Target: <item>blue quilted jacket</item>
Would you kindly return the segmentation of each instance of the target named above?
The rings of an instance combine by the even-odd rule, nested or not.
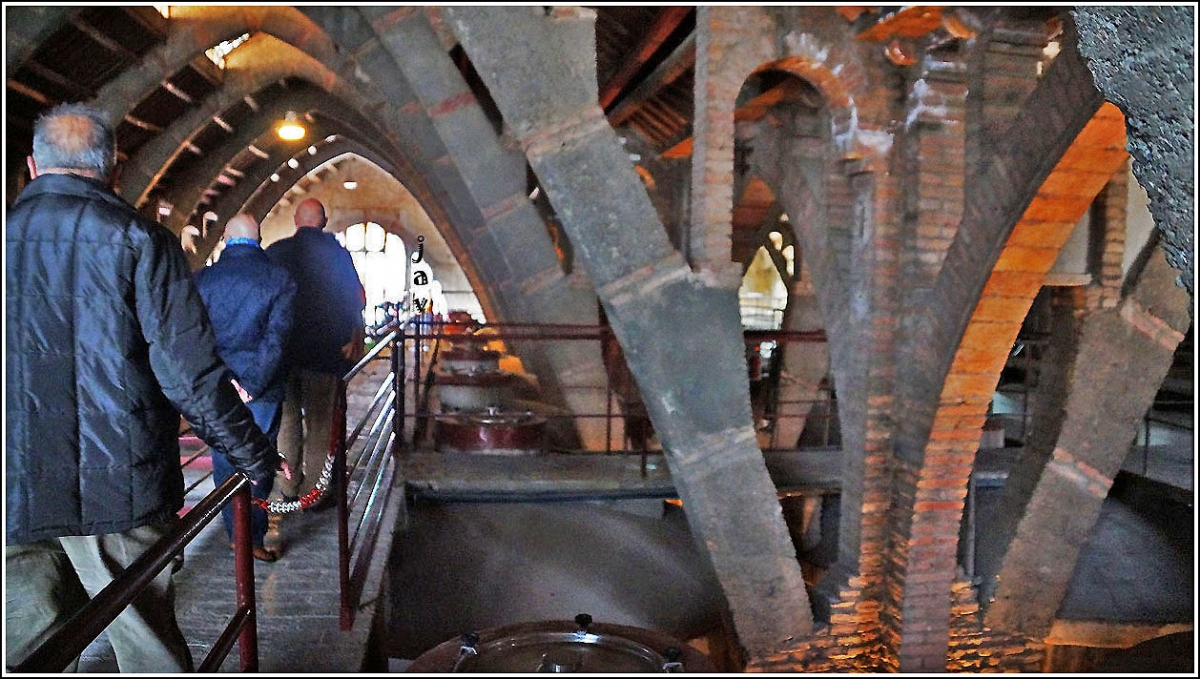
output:
[[[281,369],[285,348],[293,323],[294,303],[297,287],[288,271],[281,266],[270,261],[265,252],[256,244],[233,244],[225,247],[216,263],[197,272],[196,283],[209,314],[216,336],[218,353],[236,376],[241,386],[253,397],[279,401],[283,400],[285,371]]]

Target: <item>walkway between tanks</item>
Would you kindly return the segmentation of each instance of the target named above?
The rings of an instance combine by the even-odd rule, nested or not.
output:
[[[367,640],[376,604],[368,595],[365,606],[358,611],[352,630],[342,631],[339,627],[339,587],[336,509],[319,512],[300,512],[273,519],[266,545],[283,544],[279,560],[273,563],[254,562],[256,584],[259,668],[260,673],[311,672],[343,673],[361,671],[366,660]],[[178,619],[197,664],[207,653],[232,615],[235,605],[233,553],[218,519],[210,523],[185,551],[183,569],[176,573]],[[117,672],[116,660],[104,634],[82,656],[80,672]],[[388,547],[384,546],[377,551],[365,591],[377,591]],[[220,671],[238,672],[238,649],[235,644]],[[192,504],[211,491],[211,481],[205,481],[187,498]],[[381,532],[380,541],[390,546],[391,526]]]
[[[337,508],[272,516],[265,545],[278,547],[281,556],[274,564],[254,560],[256,588],[259,673],[344,673],[382,669],[370,664],[368,641],[377,607],[376,596],[386,568],[396,521],[401,518],[402,501],[399,493],[394,493],[388,505],[363,589],[363,600],[350,630],[340,630]],[[183,567],[175,574],[177,618],[197,664],[205,657],[235,610],[234,559],[219,517],[207,525],[185,550]],[[388,361],[377,361],[368,366],[368,378],[352,383],[347,405],[351,413],[363,413],[388,369]],[[185,468],[185,488],[200,482],[185,497],[185,507],[193,506],[213,490],[209,458],[204,455]],[[118,671],[116,659],[104,633],[82,654],[80,672],[106,673]],[[221,668],[221,672],[239,672],[238,647],[234,645]],[[182,450],[184,460],[196,452]],[[350,518],[352,533],[356,514]]]

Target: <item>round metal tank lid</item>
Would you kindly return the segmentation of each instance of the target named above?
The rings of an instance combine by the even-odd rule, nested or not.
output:
[[[406,672],[533,673],[655,673],[665,672],[714,673],[716,669],[704,654],[669,636],[647,629],[603,623],[592,624],[589,616],[581,613],[574,622],[562,620],[514,624],[466,634],[458,639],[445,642],[418,657],[407,667]]]

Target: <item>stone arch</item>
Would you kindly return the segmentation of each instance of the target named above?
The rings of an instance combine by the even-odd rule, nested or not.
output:
[[[43,6],[10,7],[5,11],[22,13],[21,21],[27,30],[6,34],[5,56],[6,64],[6,74],[11,74],[32,56],[38,47],[72,17],[80,12],[82,8],[52,4]]]
[[[223,109],[282,77],[298,77],[318,85],[352,109],[378,111],[380,106],[358,90],[368,88],[361,76],[355,84],[344,81],[337,73],[355,72],[355,65],[310,18],[290,7],[229,7],[210,12],[196,8],[178,14],[184,28],[173,32],[171,39],[148,56],[144,63],[157,67],[129,70],[96,98],[110,107],[138,100],[132,93],[145,91],[215,42],[256,30],[251,39],[227,56],[227,79],[222,89],[207,99],[202,107],[187,114],[139,152],[136,162],[130,163],[135,180],[125,190],[143,201],[153,183],[174,156],[181,152],[187,141]],[[445,199],[433,200],[434,195],[446,193],[444,189],[429,186],[425,179],[446,176],[440,171],[419,172],[407,159],[410,155],[390,151],[393,167],[408,169],[397,178],[416,195],[447,238],[456,239],[456,223],[445,217]],[[360,130],[361,138],[397,142],[397,135],[385,132],[389,127],[384,120],[385,130],[376,133]],[[483,273],[467,275],[475,290],[495,288],[478,282],[489,277]],[[432,168],[432,160],[417,155],[417,165]],[[519,299],[510,299],[499,308],[519,306]],[[486,308],[496,310],[497,304],[484,302]]]
[[[173,123],[170,127],[141,148],[127,164],[125,176],[132,175],[132,181],[123,182],[123,192],[136,206],[144,203],[150,190],[177,156],[185,150],[187,143],[225,109],[242,102],[244,97],[284,78],[299,78],[315,84],[359,111],[367,110],[362,97],[348,84],[343,82],[321,64],[293,47],[267,34],[258,33],[226,57],[226,79],[222,87]],[[381,132],[377,138],[385,138]]]
[[[107,84],[95,97],[94,103],[108,113],[113,120],[120,120],[162,82],[213,45],[246,33],[265,33],[289,44],[325,65],[330,74],[349,72],[350,58],[339,52],[326,34],[295,7],[283,6],[201,6],[181,5],[173,7],[171,20],[167,23],[171,30],[168,40],[146,54],[138,67],[127,69]]]
[[[291,8],[264,10],[258,7],[246,14],[234,10],[218,12],[220,37],[232,37],[253,28],[281,37],[327,66],[321,79],[310,79],[378,122],[379,136],[397,150],[388,156],[395,167],[410,171],[395,175],[417,196],[452,245],[479,273],[471,282],[476,290],[486,289],[494,299],[487,313],[496,320],[538,321],[549,308],[568,312],[543,319],[595,323],[594,297],[587,288],[571,284],[562,274],[547,233],[521,186],[506,194],[496,194],[492,177],[511,175],[496,165],[508,152],[479,107],[424,12],[409,8],[321,7],[298,12]],[[528,362],[553,398],[560,383],[566,387],[565,399],[578,413],[603,411],[603,372],[598,351],[592,357],[577,349],[540,361],[532,356]],[[219,37],[214,29],[188,47],[176,47],[178,63]],[[197,9],[195,19],[201,29],[206,13]],[[451,119],[456,124],[446,129],[442,122]],[[464,145],[464,138],[479,137]],[[474,135],[477,127],[487,135]]]
[[[230,162],[250,145],[272,133],[272,126],[287,111],[295,111],[301,115],[318,109],[322,114],[319,120],[315,120],[310,124],[313,138],[320,139],[332,133],[353,139],[369,147],[375,146],[361,131],[365,122],[356,112],[329,96],[315,96],[312,91],[291,89],[268,101],[259,101],[260,113],[237,128],[220,146],[207,150],[204,157],[173,181],[173,189],[163,193],[162,197],[175,207],[164,223],[176,233],[195,211],[203,193]],[[386,152],[375,147],[375,154]],[[266,144],[255,144],[260,148]]]
[[[595,324],[599,317],[594,290],[563,272],[548,230],[529,198],[526,183],[526,159],[507,138],[502,138],[452,59],[443,38],[431,24],[429,13],[413,7],[360,6],[305,8],[305,12],[348,50],[352,49],[363,77],[385,89],[390,104],[382,109],[389,128],[396,131],[404,152],[423,159],[422,169],[436,184],[437,194],[459,239],[455,248],[480,269],[500,308],[486,312],[496,321],[549,322]],[[546,347],[540,359],[536,352],[522,353],[522,360],[539,378],[545,397],[563,402],[576,413],[595,413],[605,411],[605,373],[599,347],[576,342]],[[593,450],[604,448],[604,423],[594,417],[577,422],[582,448]]]
[[[453,6],[442,9],[473,61],[546,190],[564,218],[564,222],[637,381],[658,434],[695,536],[708,550],[743,645],[754,652],[812,634],[812,620],[804,584],[773,487],[756,444],[745,385],[744,345],[734,292],[723,275],[695,274],[671,244],[637,175],[598,106],[595,84],[595,53],[590,49],[594,12],[576,12],[548,17],[506,8]],[[503,56],[511,44],[522,44],[529,58],[517,66]],[[531,71],[541,74],[534,93],[514,89]],[[681,343],[655,342],[656,331],[670,326]],[[603,167],[603,181],[594,179]]]

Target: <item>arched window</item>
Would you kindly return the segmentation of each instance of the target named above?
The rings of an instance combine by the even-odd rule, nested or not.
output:
[[[366,293],[367,304],[364,313],[364,323],[374,325],[384,320],[384,311],[379,307],[386,302],[401,303],[405,293],[406,249],[402,240],[394,234],[388,233],[379,223],[366,222],[353,225],[335,236],[350,253]]]

